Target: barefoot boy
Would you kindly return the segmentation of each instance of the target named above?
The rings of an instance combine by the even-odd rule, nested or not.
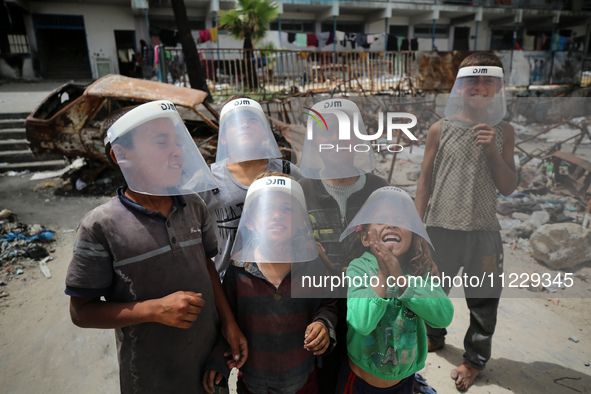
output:
[[[462,265],[467,276],[497,275],[503,272],[503,251],[498,222],[495,215],[497,196],[497,190],[504,195],[510,195],[517,185],[517,179],[513,158],[514,144],[514,128],[502,120],[506,111],[503,86],[503,65],[495,55],[479,52],[467,57],[462,63],[446,109],[446,118],[434,124],[428,132],[424,159],[415,201],[420,217],[425,219],[429,236],[435,249],[434,259],[442,275],[455,276]],[[471,288],[465,288],[466,300],[471,315],[470,324],[464,340],[465,350],[463,363],[451,372],[451,376],[460,390],[467,390],[490,358],[501,288],[496,282],[492,288],[477,291]],[[430,352],[444,347],[446,330],[427,327]],[[450,287],[444,288],[447,294]]]
[[[189,185],[216,186],[205,163],[173,104],[162,100],[113,113],[103,124],[107,155],[122,171],[128,185],[118,189],[117,197],[88,213],[78,226],[73,256],[66,276],[66,292],[70,297],[70,310],[72,321],[82,328],[115,328],[120,370],[120,384],[122,393],[141,392],[204,392],[201,383],[202,368],[217,338],[220,319],[223,334],[231,345],[234,358],[238,364],[244,363],[246,356],[246,341],[238,328],[227,303],[211,258],[216,254],[216,242],[211,220],[203,202]]]

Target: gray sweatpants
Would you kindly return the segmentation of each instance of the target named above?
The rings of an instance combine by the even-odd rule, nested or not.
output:
[[[496,231],[468,231],[450,230],[438,227],[428,227],[427,231],[435,249],[433,257],[441,275],[452,277],[456,276],[459,271],[460,267],[464,267],[463,274],[480,278],[484,275],[487,279],[481,288],[464,287],[467,305],[470,311],[470,323],[464,339],[464,361],[470,365],[482,370],[491,356],[492,341],[497,319],[497,311],[502,290],[498,275],[503,272],[503,249],[500,233]],[[435,328],[426,325],[428,338],[432,344],[438,345],[444,342],[448,330]],[[448,283],[442,282],[442,288],[448,294],[451,289]],[[491,272],[495,278],[492,284],[488,276]]]

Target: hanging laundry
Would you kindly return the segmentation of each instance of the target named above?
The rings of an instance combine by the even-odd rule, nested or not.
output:
[[[315,47],[318,45],[318,41],[316,37],[316,34],[307,34],[307,46],[310,47]]]
[[[282,48],[283,44],[288,42],[288,33],[286,32],[281,32],[279,36],[280,45]],[[295,37],[294,38],[295,40]]]
[[[296,40],[296,33],[290,32],[288,33],[287,34],[287,42],[291,44],[295,42]]]
[[[306,47],[307,45],[307,34],[299,33],[297,33],[296,36],[296,45],[299,47]]]
[[[316,33],[317,47],[322,48],[326,45],[328,40],[330,36],[330,32],[323,32],[319,33]]]
[[[210,34],[211,40],[212,42],[217,44],[218,38],[218,29],[219,28],[215,27],[208,30]]]
[[[412,38],[410,42],[410,49],[413,51],[418,51],[418,39],[416,38]]]
[[[209,30],[199,31],[199,43],[203,43],[207,42],[211,40],[211,36]]]
[[[372,44],[373,44],[375,40],[375,36],[373,35],[367,35],[367,44],[371,45]]]
[[[351,44],[352,49],[355,49],[357,41],[357,33],[345,33],[345,37],[344,38],[341,42],[341,46],[342,45],[346,47],[347,46],[347,42]]]
[[[406,38],[404,38],[400,47],[400,50],[403,51],[408,51],[409,49],[409,40]]]
[[[341,31],[336,31],[335,38],[338,41],[344,41],[345,37],[345,33]]]
[[[362,33],[357,33],[356,38],[356,44],[366,49],[370,47],[368,44],[367,39],[367,35]]]
[[[334,43],[335,36],[333,31],[330,31],[329,33],[329,37],[326,43],[326,45],[329,45]]]
[[[388,34],[387,37],[386,51],[398,51],[398,41],[396,36],[392,34]]]
[[[561,51],[565,50],[567,41],[567,37],[560,36],[559,41],[559,43],[558,50]]]

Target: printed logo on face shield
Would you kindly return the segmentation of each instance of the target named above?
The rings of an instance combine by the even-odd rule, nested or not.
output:
[[[285,180],[281,179],[270,179],[266,180],[266,185],[285,185]]]
[[[251,105],[250,101],[245,99],[241,100],[236,100],[234,103],[235,106],[244,105]]]
[[[384,131],[384,113],[378,113],[378,129],[376,133],[369,135],[362,132],[359,127],[360,121],[358,112],[353,112],[353,131],[356,138],[363,141],[373,141],[371,142],[353,145],[339,144],[319,144],[319,152],[326,151],[338,151],[342,150],[360,152],[368,152],[372,147],[379,152],[385,150],[392,152],[399,152],[403,150],[403,146],[399,144],[379,143],[376,141],[381,138]],[[389,142],[393,140],[393,130],[400,130],[412,141],[418,140],[409,129],[413,128],[417,124],[417,120],[416,116],[410,113],[392,112],[386,113],[386,138]],[[342,100],[324,103],[323,114],[331,114],[336,116],[338,121],[338,141],[351,141],[351,120],[348,114],[342,110],[335,108],[343,108],[341,101],[349,101],[347,100]],[[313,112],[321,119],[328,132],[327,122],[322,114],[308,107],[303,108]],[[309,123],[307,128],[306,139],[313,140],[313,124]],[[308,112],[307,115],[314,119],[323,131],[323,127],[318,118]],[[394,123],[394,119],[410,119],[410,123]]]
[[[488,70],[486,69],[473,69],[473,74],[487,74],[488,72]]]
[[[162,110],[164,111],[168,110],[172,110],[176,111],[176,107],[171,103],[161,103],[159,104]]]

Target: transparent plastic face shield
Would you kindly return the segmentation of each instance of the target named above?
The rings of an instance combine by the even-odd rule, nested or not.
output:
[[[140,105],[127,113],[114,123],[107,132],[105,143],[110,142],[113,153],[129,188],[138,193],[151,195],[168,196],[193,193],[213,189],[217,186],[206,163],[172,102],[161,100]]]
[[[317,247],[313,237],[312,229],[307,212],[303,191],[298,183],[286,177],[271,176],[257,180],[249,187],[232,252],[232,259],[239,261],[262,263],[294,263],[314,260],[318,255]]]
[[[229,164],[261,159],[278,158],[282,157],[268,122],[261,107],[256,101],[249,99],[237,99],[229,102],[223,107],[220,116],[220,124],[216,159],[216,163],[225,161]]]
[[[356,104],[349,100],[343,99],[329,99],[317,103],[310,108],[306,108],[308,116],[306,131],[306,136],[303,143],[301,159],[299,167],[303,176],[313,179],[338,179],[351,177],[370,172],[377,167],[371,141],[363,139],[367,134],[359,109]]]
[[[445,109],[445,114],[450,122],[463,126],[474,126],[482,123],[493,127],[503,119],[506,113],[507,106],[505,96],[503,68],[488,66],[473,66],[460,68]]]
[[[391,186],[387,186],[376,190],[369,197],[360,210],[340,237],[340,242],[350,234],[358,230],[358,226],[370,224],[383,224],[408,230],[420,236],[432,245],[427,233],[425,227],[420,218],[413,201],[409,195],[401,189]],[[399,243],[405,241],[400,239],[400,235],[395,232],[391,233],[385,230],[381,235],[385,238],[381,240],[385,242]]]

